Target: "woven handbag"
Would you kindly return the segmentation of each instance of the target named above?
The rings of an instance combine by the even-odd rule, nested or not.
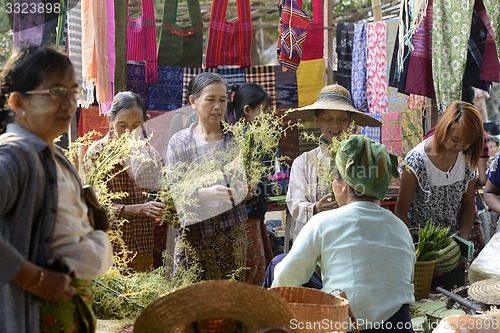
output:
[[[250,56],[252,40],[252,25],[250,7],[250,0],[236,0],[236,4],[238,15],[238,19],[234,21],[228,21],[225,19],[227,8],[228,0],[212,1],[210,20],[208,34],[208,39],[205,63],[205,68],[216,68],[220,66],[235,65],[233,66],[247,67],[251,66],[251,60]]]
[[[279,287],[268,289],[279,294],[287,300],[295,315],[296,322],[311,323],[311,329],[305,328],[300,330],[301,333],[314,333],[331,332],[335,331],[340,332],[346,332],[349,326],[349,302],[344,298],[326,293],[320,290],[302,287]],[[322,325],[326,318],[328,321],[329,325]],[[316,323],[321,323],[316,327],[312,327]]]
[[[322,6],[323,4],[322,0],[312,0],[313,19],[310,24],[307,33],[307,37],[303,44],[303,49],[302,60],[308,60],[323,59],[324,33],[323,24],[323,10]],[[300,7],[302,7],[302,0],[296,0]]]
[[[203,23],[199,0],[187,0],[187,8],[190,22],[189,25],[183,25],[177,24],[178,10],[178,0],[165,0],[164,12],[158,52],[158,64],[161,66],[184,67],[202,67],[203,43]]]
[[[141,4],[142,8],[142,16],[134,20],[129,15],[127,23],[127,61],[146,61],[146,81],[149,83],[157,81],[157,53],[156,30],[154,10],[154,0],[142,0]]]

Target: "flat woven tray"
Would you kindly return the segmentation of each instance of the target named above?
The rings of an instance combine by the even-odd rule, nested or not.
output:
[[[500,305],[500,277],[496,277],[473,283],[468,289],[468,295],[473,299],[479,302],[490,305]]]

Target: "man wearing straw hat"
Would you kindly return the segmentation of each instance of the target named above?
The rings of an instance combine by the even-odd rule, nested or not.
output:
[[[339,208],[319,213],[310,219],[297,238],[290,252],[275,268],[272,287],[289,286],[299,286],[308,281],[318,264],[321,268],[323,281],[323,291],[330,293],[337,290],[345,291],[358,327],[369,332],[413,332],[410,319],[409,303],[414,302],[412,277],[416,257],[411,235],[404,222],[389,211],[380,206],[380,199],[384,197],[392,175],[397,176],[397,157],[389,153],[385,146],[360,135],[354,135],[342,142],[335,159],[337,169],[334,175],[332,186]]]
[[[318,177],[318,165],[329,166],[329,159],[326,144],[330,143],[333,137],[338,137],[347,130],[352,122],[360,126],[382,126],[380,121],[354,108],[349,91],[340,85],[334,84],[323,87],[316,101],[310,105],[289,111],[287,115],[305,120],[314,120],[322,134],[321,141],[325,143],[310,151],[304,153],[295,159],[292,165],[289,186],[286,200],[288,209],[295,221],[294,239],[307,222],[315,213],[339,207],[327,192],[328,185]]]

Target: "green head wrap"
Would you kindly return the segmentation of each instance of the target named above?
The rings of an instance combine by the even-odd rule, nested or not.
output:
[[[385,146],[361,135],[352,135],[350,138],[342,142],[336,156],[336,165],[341,176],[346,182],[351,187],[361,194],[379,199],[383,198],[388,188],[391,176],[398,177],[397,164],[398,166],[398,160],[396,155],[390,154]]]

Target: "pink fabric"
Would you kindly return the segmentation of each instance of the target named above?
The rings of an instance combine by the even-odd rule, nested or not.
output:
[[[157,52],[156,29],[154,10],[154,0],[142,0],[142,16],[141,16],[135,20],[128,16],[127,33],[127,61],[146,61],[146,83],[157,83]]]
[[[408,110],[419,109],[423,108],[425,105],[425,96],[421,96],[412,94],[407,97],[407,108]]]
[[[311,22],[307,31],[307,35],[306,39],[303,44],[303,51],[301,59],[302,61],[308,60],[323,59],[324,37],[324,32],[323,25],[324,27],[323,4],[323,0],[312,0],[313,19]],[[297,0],[298,5],[302,8],[302,0]]]
[[[367,95],[369,112],[373,114],[382,114],[388,112],[387,77],[386,44],[386,21],[380,21],[378,22],[368,23],[367,46]]]
[[[382,114],[382,142],[387,148],[390,152],[402,157],[403,152],[402,121],[400,112],[392,112],[390,113]]]

